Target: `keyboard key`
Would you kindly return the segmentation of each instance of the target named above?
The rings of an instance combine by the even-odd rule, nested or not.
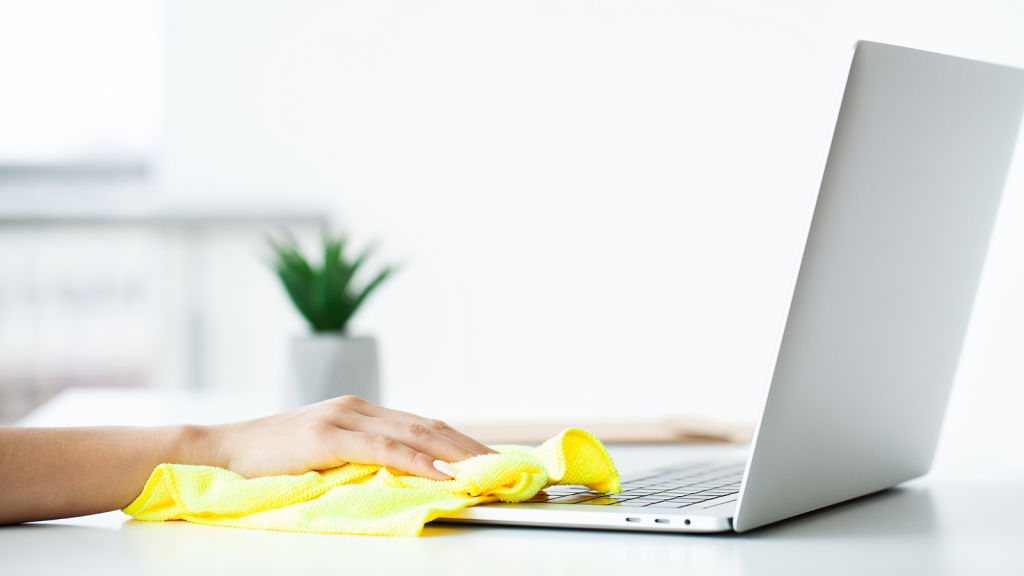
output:
[[[579,494],[549,499],[549,503],[564,504],[569,504],[581,502],[592,499],[602,497],[603,495],[599,493],[590,493],[588,494]]]
[[[734,499],[725,499],[713,501],[708,502],[707,508],[712,508],[733,502],[736,502],[737,499],[733,498]]]
[[[583,505],[618,505],[628,501],[629,500],[622,500],[611,498],[597,498],[581,502],[578,502],[578,504]]]

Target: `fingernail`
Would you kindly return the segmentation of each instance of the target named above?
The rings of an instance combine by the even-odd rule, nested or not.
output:
[[[434,460],[433,465],[438,471],[448,476],[454,478],[457,473],[456,469],[451,463],[440,460]]]

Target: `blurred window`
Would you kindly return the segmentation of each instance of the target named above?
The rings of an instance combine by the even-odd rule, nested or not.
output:
[[[130,211],[144,201],[148,166],[159,139],[164,101],[163,0],[0,0],[0,212],[6,225],[0,226],[0,424],[13,421],[68,386],[144,386],[153,380],[156,344],[155,263],[161,253],[153,232],[137,229],[114,229],[33,224],[52,216],[85,213],[100,216]]]

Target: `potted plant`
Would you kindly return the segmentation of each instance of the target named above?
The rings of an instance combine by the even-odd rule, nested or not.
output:
[[[349,322],[370,294],[386,280],[393,271],[391,267],[382,268],[367,284],[359,287],[355,278],[370,254],[369,248],[353,260],[346,256],[346,240],[343,235],[333,239],[325,233],[323,237],[323,263],[318,266],[307,259],[292,236],[280,241],[269,239],[274,255],[273,267],[296,308],[308,322],[311,330],[309,334],[293,338],[290,344],[290,360],[293,382],[289,390],[289,404],[299,406],[347,394],[357,395],[375,403],[380,401],[378,355],[374,337],[349,335],[347,330]]]

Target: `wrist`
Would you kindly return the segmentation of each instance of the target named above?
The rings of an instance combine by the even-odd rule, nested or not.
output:
[[[167,434],[170,439],[171,448],[166,463],[225,467],[225,463],[221,462],[221,444],[213,426],[187,425],[168,426]]]

